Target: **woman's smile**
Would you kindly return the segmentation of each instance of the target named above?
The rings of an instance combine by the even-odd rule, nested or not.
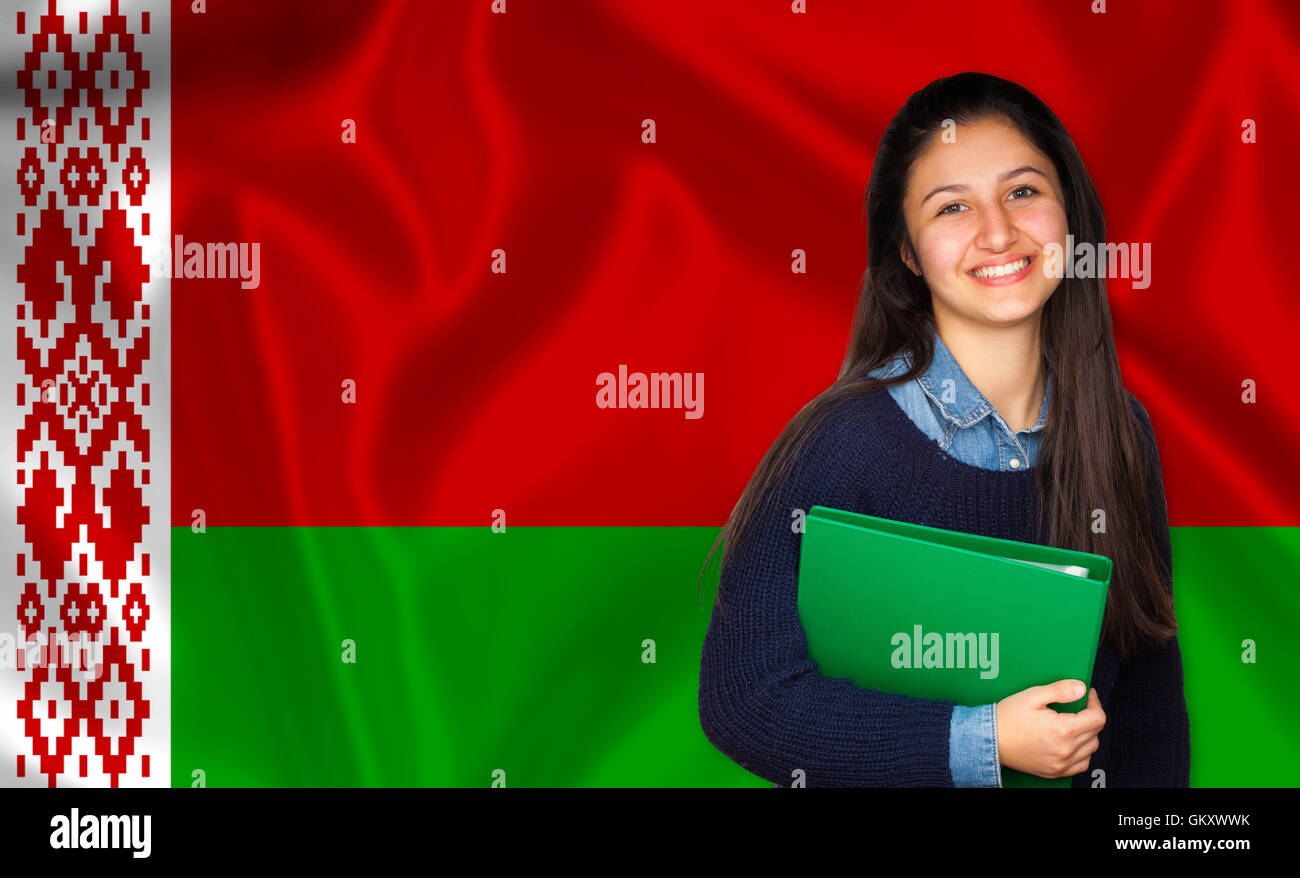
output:
[[[1014,284],[1019,282],[1029,275],[1031,267],[1036,260],[1033,256],[1014,254],[1009,256],[991,260],[966,273],[980,283],[990,286],[1001,286]]]

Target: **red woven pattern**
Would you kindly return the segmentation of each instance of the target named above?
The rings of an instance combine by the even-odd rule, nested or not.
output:
[[[141,538],[151,516],[141,489],[149,481],[150,435],[141,417],[150,397],[141,369],[150,356],[150,314],[141,294],[150,277],[140,236],[148,231],[148,214],[127,210],[144,204],[149,193],[148,124],[139,111],[150,80],[135,39],[148,31],[147,18],[122,15],[115,0],[107,14],[61,14],[54,0],[36,22],[19,17],[18,32],[30,31],[31,44],[17,77],[25,108],[16,125],[24,157],[16,170],[21,207],[15,221],[24,245],[16,276],[23,295],[17,307],[17,352],[23,376],[16,389],[19,504],[16,517],[26,543],[16,560],[23,595],[15,608],[23,641],[46,647],[18,656],[25,691],[17,706],[30,752],[18,755],[17,776],[39,771],[52,787],[67,775],[118,784],[123,775],[148,777],[148,757],[136,748],[151,710],[139,678],[147,669],[150,604],[141,580],[149,575],[149,559]],[[77,659],[82,648],[98,660],[89,671]]]

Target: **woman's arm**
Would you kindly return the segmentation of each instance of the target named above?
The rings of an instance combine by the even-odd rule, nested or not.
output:
[[[1000,755],[998,745],[996,704],[986,704],[976,707],[954,705],[950,736],[950,773],[955,787],[1002,787]]]
[[[1121,663],[1108,713],[1115,734],[1112,766],[1106,779],[1108,787],[1188,787],[1190,761],[1189,727],[1180,650],[1176,636],[1157,646]],[[1155,540],[1166,577],[1166,585],[1172,591],[1172,557],[1167,508],[1160,468],[1158,448],[1149,417],[1140,402],[1129,394],[1147,439],[1153,472],[1150,497]]]
[[[1114,788],[1145,787],[1187,787],[1189,783],[1189,743],[1188,716],[1184,694],[1181,656],[1176,637],[1172,637],[1163,645],[1122,663],[1107,714],[1114,728],[1112,764],[1106,779],[1107,786]]]
[[[807,786],[953,786],[948,752],[954,703],[912,698],[858,688],[851,681],[823,677],[810,657],[797,609],[797,568],[801,534],[793,531],[794,509],[806,511],[813,505],[855,510],[869,490],[869,458],[855,430],[871,429],[867,424],[842,424],[834,414],[823,431],[797,459],[790,475],[768,492],[719,579],[725,619],[715,606],[703,648],[699,697],[700,723],[710,741],[733,760],[760,777],[788,787],[801,770]]]

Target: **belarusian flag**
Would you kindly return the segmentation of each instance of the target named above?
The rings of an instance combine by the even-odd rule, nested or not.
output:
[[[780,427],[838,374],[864,264],[861,201],[879,133],[910,92],[956,69],[993,69],[1039,93],[1069,127],[1102,194],[1112,241],[1150,243],[1149,286],[1111,283],[1111,306],[1125,383],[1146,405],[1157,433],[1168,502],[1196,785],[1297,785],[1291,698],[1300,520],[1290,357],[1298,310],[1290,289],[1291,159],[1297,141],[1295,14],[1258,2],[1187,17],[1174,2],[1092,11],[1022,2],[919,10],[902,5],[496,2],[424,3],[24,0],[4,11],[6,210],[5,452],[14,481],[0,520],[10,571],[0,579],[0,783],[24,785],[764,785],[710,745],[697,717],[699,658],[712,592],[696,603],[696,578],[719,527]],[[941,19],[961,43],[922,52],[907,38]]]

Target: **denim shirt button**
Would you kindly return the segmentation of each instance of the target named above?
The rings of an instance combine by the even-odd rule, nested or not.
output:
[[[1016,458],[1012,458],[1009,462],[1010,468],[1014,469],[1018,468],[1020,464],[1019,460]]]

